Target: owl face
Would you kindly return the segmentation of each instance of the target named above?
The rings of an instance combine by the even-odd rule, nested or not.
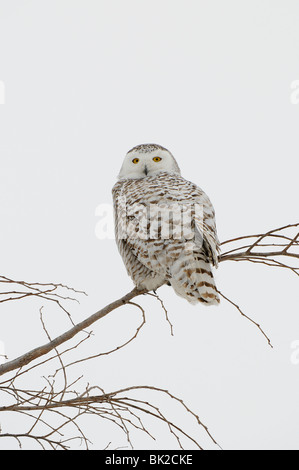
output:
[[[135,147],[129,151],[126,155],[118,177],[121,179],[125,179],[129,178],[138,179],[153,176],[162,171],[164,172],[180,174],[180,171],[176,161],[170,152],[165,148],[156,144],[143,144]]]

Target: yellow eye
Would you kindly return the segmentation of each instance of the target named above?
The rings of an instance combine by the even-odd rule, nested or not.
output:
[[[160,162],[162,159],[163,158],[157,156],[153,158],[153,161],[156,162]]]
[[[139,162],[139,158],[135,158],[131,161],[135,164],[137,164]]]

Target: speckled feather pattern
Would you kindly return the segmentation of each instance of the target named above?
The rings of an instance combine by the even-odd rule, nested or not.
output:
[[[112,191],[114,204],[116,241],[128,273],[137,287],[154,290],[166,283],[172,285],[176,293],[192,303],[201,302],[206,305],[219,304],[219,298],[213,276],[211,265],[217,266],[219,250],[219,243],[216,230],[215,215],[214,209],[207,195],[198,187],[175,172],[161,171],[152,176],[146,176],[138,179],[130,178],[120,179],[114,186]],[[173,207],[174,204],[185,214],[191,206],[190,218],[191,224],[180,232],[181,236],[174,236],[175,230],[184,223],[176,211],[169,224],[163,217],[163,211],[151,216],[150,223],[140,224],[140,213],[148,213],[150,207]],[[163,232],[166,223],[172,228],[166,237]],[[201,207],[200,211],[193,211],[194,206]],[[150,150],[145,145],[144,152]]]

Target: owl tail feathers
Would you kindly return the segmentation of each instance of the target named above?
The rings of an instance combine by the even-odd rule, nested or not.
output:
[[[218,305],[220,301],[210,264],[200,257],[193,255],[191,260],[179,259],[173,264],[171,271],[171,277],[170,282],[176,293],[193,304],[200,302],[207,306],[212,305]]]

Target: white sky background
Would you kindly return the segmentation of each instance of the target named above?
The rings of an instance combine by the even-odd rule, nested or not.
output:
[[[250,233],[256,233],[298,221],[298,139],[299,107],[291,99],[291,84],[299,78],[299,3],[294,0],[209,0],[87,0],[17,1],[1,0],[0,5],[0,79],[5,85],[5,104],[0,105],[0,152],[1,275],[30,281],[61,282],[87,291],[88,297],[72,310],[76,323],[133,288],[113,239],[97,240],[95,211],[99,204],[111,203],[111,191],[126,151],[140,143],[155,142],[167,147],[177,159],[183,175],[206,191],[215,207],[220,240]],[[146,309],[147,323],[136,340],[125,349],[104,358],[81,364],[78,369],[85,381],[109,391],[131,385],[145,384],[166,388],[184,400],[201,418],[223,449],[299,449],[299,366],[291,362],[292,342],[299,339],[298,279],[287,272],[245,263],[222,263],[216,274],[218,287],[261,325],[271,340],[275,349],[270,348],[259,330],[224,301],[220,307],[191,306],[166,286],[159,290],[175,329],[173,338],[157,301],[152,297],[140,298],[140,304]],[[39,304],[27,302],[2,306],[0,337],[10,359],[46,341],[39,319]],[[133,334],[140,320],[139,312],[128,306],[113,313],[93,326],[94,338],[81,349],[83,354],[93,354],[115,347]],[[125,436],[111,426],[101,427],[99,421],[91,420],[88,433],[96,448],[103,448],[112,440],[112,448],[127,445]],[[131,435],[136,448],[171,448],[177,445],[166,429],[152,422],[152,429],[158,439],[155,443],[141,433]],[[49,332],[53,338],[70,326],[65,316],[45,305],[44,313]],[[0,440],[0,448],[15,447],[15,442]],[[11,426],[8,420],[1,417],[3,432]],[[215,448],[204,438],[198,437],[206,448]]]

